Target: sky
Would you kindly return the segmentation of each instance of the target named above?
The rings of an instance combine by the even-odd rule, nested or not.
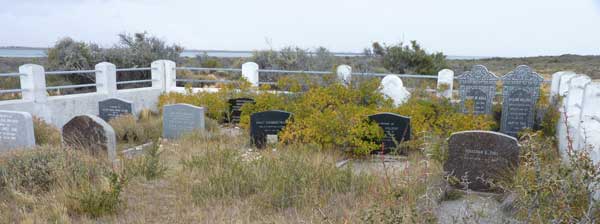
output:
[[[448,55],[459,56],[492,56],[511,57],[570,54],[600,55],[600,0],[364,0],[170,0],[0,0],[0,46],[16,46],[49,47],[61,38],[68,37],[87,42],[94,42],[107,47],[117,42],[117,34],[125,32],[131,33],[144,31],[189,49],[220,50],[254,50],[285,47],[291,45],[310,49],[322,46],[337,52],[360,52],[375,41],[391,44],[416,40],[430,52],[441,51]]]

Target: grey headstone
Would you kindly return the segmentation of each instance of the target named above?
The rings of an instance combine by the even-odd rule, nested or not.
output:
[[[539,98],[540,86],[543,81],[543,78],[529,67],[524,65],[521,65],[511,72],[502,77],[503,85],[503,99],[501,123],[501,132],[515,137],[519,131],[528,128],[533,128],[535,113],[535,106],[538,99]]]
[[[199,107],[187,104],[175,104],[173,105],[168,105],[164,106],[163,111],[163,137],[172,139],[173,138],[177,138],[186,133],[191,132],[195,130],[205,130],[205,111],[203,107]]]
[[[132,114],[133,102],[115,98],[111,98],[99,102],[99,117],[108,122],[112,119],[120,116],[128,114]]]
[[[468,113],[471,108],[464,107],[467,100],[473,100],[473,112],[476,114],[491,114],[492,112],[493,101],[496,91],[496,82],[498,81],[498,77],[492,73],[483,65],[474,65],[471,70],[465,72],[456,78],[460,84],[459,93],[461,100],[461,108],[464,113]]]
[[[68,147],[76,149],[87,150],[94,154],[106,154],[111,162],[116,159],[116,136],[112,127],[99,117],[92,115],[80,115],[73,118],[62,127],[62,132],[63,144]]]
[[[444,172],[461,180],[465,176],[469,183],[468,187],[473,190],[482,191],[490,190],[489,183],[505,178],[514,176],[519,162],[519,145],[516,138],[501,133],[488,131],[465,131],[453,133],[448,140],[448,158],[444,165]]]
[[[34,147],[36,143],[35,142],[34,130],[32,118],[31,114],[27,112],[8,111],[0,110],[0,152],[7,151],[13,149]]]

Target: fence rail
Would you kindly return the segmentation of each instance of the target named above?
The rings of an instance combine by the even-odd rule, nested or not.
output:
[[[99,72],[101,72],[101,70],[74,70],[72,71],[49,71],[45,72],[45,75],[74,75],[89,74]]]
[[[18,93],[25,91],[24,89],[8,89],[4,90],[0,90],[0,94]]]
[[[176,67],[175,70],[179,70],[198,71],[214,71],[231,72],[242,72],[242,69],[232,68],[211,68],[193,67]]]
[[[27,74],[19,73],[2,73],[1,75],[0,73],[0,77],[17,77],[24,76]]]
[[[150,67],[143,67],[141,68],[122,68],[116,69],[117,72],[121,72],[136,71],[150,71],[153,69]]]
[[[117,85],[126,84],[144,83],[146,83],[156,81],[158,80],[151,79],[149,80],[136,80],[124,81],[120,81],[116,82]]]
[[[84,84],[70,85],[66,85],[56,86],[46,87],[46,90],[50,90],[67,89],[79,88],[90,87],[96,87],[101,85],[95,83],[93,84]]]

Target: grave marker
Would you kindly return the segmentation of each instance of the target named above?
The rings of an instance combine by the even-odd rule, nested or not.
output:
[[[35,146],[35,138],[32,118],[31,114],[27,112],[9,111],[0,110],[0,152],[2,152],[14,149],[25,148],[30,148]]]
[[[235,99],[231,99],[228,101],[229,105],[229,118],[226,118],[226,122],[237,124],[240,122],[240,117],[242,112],[241,109],[243,105],[247,103],[251,103],[254,104],[255,102],[253,99],[249,98],[233,98]]]
[[[274,110],[270,111],[258,112],[251,115],[250,118],[250,134],[253,144],[257,146],[257,148],[263,148],[266,144],[268,135],[277,135],[286,125],[286,121],[290,118],[292,114],[286,111]]]
[[[533,128],[535,115],[535,106],[540,94],[540,86],[543,81],[543,78],[529,67],[524,65],[521,65],[511,72],[502,77],[503,85],[503,98],[501,124],[501,132],[515,137],[519,131],[528,128]]]
[[[109,121],[114,118],[128,114],[132,114],[133,102],[115,98],[111,98],[99,102],[99,117],[108,122]]]
[[[205,130],[205,110],[203,107],[199,107],[187,104],[175,104],[173,105],[168,105],[164,106],[163,111],[163,137],[168,138],[177,138],[186,133],[192,132],[196,130]]]
[[[410,123],[410,119],[411,118],[392,113],[380,113],[371,115],[367,118],[377,123],[384,131],[385,135],[381,142],[383,145],[384,153],[388,153],[392,150],[396,149],[396,142],[400,143],[404,141],[410,140],[411,128]],[[378,151],[374,151],[374,153],[380,153],[379,149]]]
[[[461,100],[461,107],[464,114],[470,112],[470,108],[466,107],[465,103],[472,100],[473,104],[473,113],[478,114],[491,114],[492,112],[493,100],[496,93],[496,82],[498,81],[498,77],[492,73],[488,71],[486,67],[482,65],[474,65],[471,70],[465,72],[456,78],[460,84],[459,93]]]
[[[453,133],[448,140],[448,158],[444,165],[444,171],[461,181],[464,176],[468,180],[470,189],[480,191],[490,190],[489,181],[494,181],[515,175],[519,160],[519,146],[517,140],[513,137],[500,133],[488,131],[465,131]]]
[[[116,136],[112,127],[99,117],[92,115],[81,115],[73,118],[63,126],[62,131],[63,143],[65,146],[77,149],[84,149],[89,151],[94,154],[107,154],[110,161],[116,160]]]

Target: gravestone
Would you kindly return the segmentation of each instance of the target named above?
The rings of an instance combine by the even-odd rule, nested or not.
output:
[[[401,143],[404,141],[410,140],[411,132],[410,119],[411,118],[392,113],[380,113],[371,115],[367,118],[377,123],[383,130],[385,134],[384,138],[382,139],[383,149],[384,153],[388,153],[392,150],[396,149],[396,142]],[[374,153],[379,153],[382,151],[374,151]]]
[[[498,77],[492,73],[488,71],[486,67],[482,65],[474,65],[471,70],[465,72],[456,78],[460,84],[459,93],[461,100],[461,108],[464,113],[469,113],[471,109],[472,109],[474,114],[491,114],[492,112],[493,100],[496,93],[496,82],[498,81]],[[468,107],[464,104],[468,101],[472,101],[472,108]]]
[[[552,77],[550,91],[549,102],[554,103],[556,103],[557,96],[559,96],[560,85],[562,76],[568,75],[573,76],[575,75],[575,73],[570,71],[561,71],[553,74]]]
[[[205,110],[203,107],[199,107],[187,104],[175,104],[173,105],[168,105],[164,106],[163,111],[163,137],[173,139],[181,136],[186,133],[192,132],[196,130],[205,130]]]
[[[503,87],[503,98],[501,124],[501,132],[515,137],[517,133],[527,128],[533,128],[535,115],[535,106],[540,94],[540,86],[543,81],[543,77],[533,71],[529,66],[521,65],[511,72],[502,77]]]
[[[600,161],[600,83],[593,82],[587,84],[584,91],[581,115],[581,120],[579,130],[579,134],[577,142],[581,144],[577,148],[589,149],[590,156],[595,165]]]
[[[454,78],[454,73],[452,70],[448,69],[444,69],[438,72],[437,88],[436,95],[439,97],[443,97],[449,99],[453,98],[452,97]]]
[[[448,140],[448,158],[444,165],[444,172],[462,181],[465,176],[469,183],[467,188],[478,191],[484,191],[491,190],[489,183],[515,175],[519,160],[519,146],[516,138],[500,133],[488,131],[465,131],[453,133]]]
[[[286,121],[290,118],[292,114],[286,111],[274,110],[270,111],[258,112],[251,115],[250,118],[250,133],[251,139],[254,145],[258,148],[263,148],[266,144],[268,135],[277,135],[286,125]]]
[[[116,98],[111,98],[99,102],[99,117],[108,122],[112,119],[117,117],[129,114],[133,114],[132,112],[133,104],[132,102]]]
[[[90,152],[97,155],[102,154],[106,154],[111,162],[116,159],[116,136],[112,127],[99,117],[92,115],[81,115],[73,118],[62,127],[62,132],[63,144],[68,147],[76,149],[88,150]]]
[[[582,106],[585,86],[592,81],[587,75],[577,75],[568,81],[568,89],[567,94],[564,100],[563,106],[560,110],[560,117],[557,129],[557,134],[559,135],[558,142],[559,149],[563,156],[566,156],[569,149],[569,145],[573,146],[572,150],[579,150],[577,147],[581,145],[577,136],[579,135],[579,127],[581,116]]]
[[[0,110],[0,152],[2,152],[14,149],[25,148],[30,148],[35,146],[35,138],[32,118],[31,114],[27,112],[9,111]]]
[[[396,75],[387,75],[382,79],[381,84],[382,88],[381,89],[381,93],[393,100],[395,106],[399,106],[405,102],[410,98],[410,92],[404,87],[401,79]]]
[[[247,103],[251,103],[254,104],[255,102],[253,99],[249,98],[233,98],[235,99],[231,99],[228,101],[229,105],[229,118],[226,118],[226,122],[237,124],[240,122],[240,117],[242,112],[241,109],[243,105]]]

